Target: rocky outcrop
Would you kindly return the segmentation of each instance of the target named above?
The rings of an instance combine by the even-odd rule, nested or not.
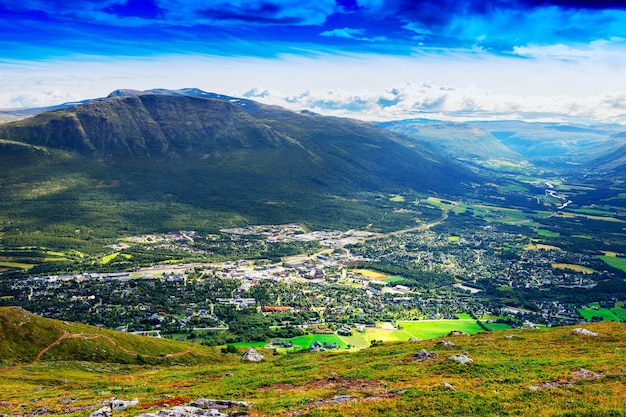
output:
[[[266,358],[253,348],[249,348],[242,356],[241,358],[243,361],[254,362],[260,362],[262,361]]]
[[[473,359],[465,355],[459,355],[461,354],[457,355],[454,355],[447,358],[447,360],[456,362],[462,365],[467,364],[474,363]]]
[[[432,359],[438,358],[438,354],[435,352],[428,352],[427,350],[423,349],[422,348],[415,356],[415,360],[416,362],[420,362]]]
[[[446,335],[449,336],[469,336],[469,333],[464,332],[459,330],[452,330]]]
[[[589,336],[594,337],[598,336],[598,333],[596,333],[584,328],[576,328],[572,331],[575,335],[576,334],[584,336]]]

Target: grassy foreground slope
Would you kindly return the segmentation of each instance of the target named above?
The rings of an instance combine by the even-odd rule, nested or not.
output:
[[[126,400],[138,398],[138,405],[115,413],[116,416],[134,416],[147,412],[155,412],[163,406],[185,404],[202,397],[208,398],[249,401],[251,416],[303,415],[308,416],[493,416],[626,416],[626,335],[624,323],[599,323],[584,326],[599,336],[586,336],[573,333],[572,326],[538,330],[516,330],[478,334],[473,336],[454,336],[413,343],[390,343],[349,354],[315,353],[272,355],[269,351],[261,350],[267,359],[260,363],[243,363],[238,355],[213,352],[214,358],[195,364],[126,364],[116,360],[93,362],[87,359],[73,360],[66,344],[63,358],[52,359],[53,348],[37,362],[22,352],[26,366],[1,368],[0,373],[0,413],[11,415],[61,415],[86,416],[114,396]],[[58,322],[27,316],[32,320],[21,327],[37,322],[42,328],[62,326]],[[473,358],[473,363],[462,365],[446,359],[455,354],[463,354]],[[417,353],[422,349],[438,353],[436,358],[417,361]],[[444,347],[438,344],[443,340],[454,342],[454,347]],[[5,344],[1,350],[7,362],[6,348],[16,348]],[[145,344],[166,342],[145,338]],[[66,329],[87,331],[87,326]],[[189,349],[188,345],[180,343],[180,350]]]
[[[0,307],[0,368],[19,368],[42,361],[86,361],[102,363],[137,364],[162,364],[169,365],[179,363],[183,364],[214,361],[216,357],[213,352],[196,345],[180,343],[165,339],[156,339],[102,329],[92,326],[49,319],[35,315],[19,307]]]

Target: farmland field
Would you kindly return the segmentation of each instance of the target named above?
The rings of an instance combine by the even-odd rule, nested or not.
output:
[[[600,256],[600,260],[601,259],[608,264],[613,267],[621,270],[625,272],[626,272],[626,258],[613,256]]]
[[[322,345],[325,343],[333,344],[337,344],[341,348],[347,348],[347,344],[339,337],[333,334],[307,334],[309,335],[299,336],[294,338],[288,339],[280,339],[285,340],[292,342],[294,346],[299,346],[305,349],[309,347],[314,341],[319,341]]]
[[[586,267],[578,265],[572,264],[558,263],[554,263],[550,265],[555,269],[570,270],[583,273],[584,274],[591,274],[595,272],[593,269]]]
[[[601,317],[605,321],[619,321],[622,319],[626,319],[626,309],[618,309],[596,308],[588,308],[586,309],[578,309],[578,311],[585,320],[591,321],[593,317]],[[615,312],[611,310],[618,310]]]
[[[547,237],[557,237],[561,235],[557,232],[554,232],[549,230],[541,229],[537,229],[536,231],[540,236]]]
[[[384,274],[377,272],[369,270],[363,269],[355,269],[351,271],[351,272],[373,279],[381,280],[387,278],[388,276]]]
[[[507,324],[503,323],[484,323],[487,328],[494,331],[502,330],[506,330],[511,329],[511,326]]]
[[[620,307],[616,307],[611,309],[610,310],[621,319],[624,320],[626,320],[626,308]]]
[[[392,276],[382,279],[383,282],[390,283],[396,283],[401,282],[405,280],[405,278],[400,276]]]
[[[462,319],[460,320],[446,320],[408,321],[398,322],[398,325],[402,326],[403,330],[412,337],[423,339],[429,339],[444,336],[453,330],[457,330],[469,333],[476,333],[484,330],[472,319]]]

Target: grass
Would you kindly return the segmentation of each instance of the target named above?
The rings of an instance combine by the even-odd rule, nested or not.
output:
[[[114,252],[114,253],[104,256],[101,258],[100,263],[104,265],[105,264],[107,264],[117,257],[120,253],[118,252]]]
[[[396,283],[401,282],[406,280],[406,278],[399,276],[393,276],[389,277],[382,279],[383,282],[390,283]]]
[[[544,237],[558,237],[561,235],[557,232],[556,232],[544,229],[536,229],[537,234]]]
[[[349,354],[319,353],[272,355],[271,351],[259,348],[266,360],[260,363],[241,362],[240,355],[218,353],[220,348],[206,349],[212,356],[209,362],[147,365],[134,363],[78,361],[70,359],[60,361],[44,360],[18,368],[4,368],[0,370],[3,382],[0,386],[0,413],[11,415],[34,415],[45,407],[49,415],[87,416],[114,396],[126,400],[137,398],[140,404],[115,413],[119,417],[158,412],[164,405],[183,405],[201,397],[250,401],[249,416],[260,417],[285,415],[382,417],[409,416],[507,415],[514,416],[624,416],[626,400],[623,382],[626,337],[625,324],[605,322],[583,326],[600,334],[595,338],[574,335],[571,327],[484,333],[466,337],[451,338],[457,347],[450,349],[437,345],[438,339],[412,343],[402,342],[388,343]],[[461,366],[445,359],[455,353],[462,353],[472,358],[475,363]],[[420,362],[415,362],[415,353],[422,349],[438,353],[438,358]],[[582,368],[598,373],[599,378],[583,380],[572,377]],[[555,388],[529,389],[553,381],[566,381]],[[442,386],[442,381],[452,385],[454,390]],[[336,398],[348,398],[343,404]]]
[[[484,322],[484,324],[489,330],[496,331],[508,330],[511,329],[511,326],[507,324],[503,323],[488,323]]]
[[[558,269],[567,270],[571,270],[576,272],[580,272],[584,274],[592,274],[596,271],[591,268],[583,266],[573,264],[559,263],[554,263],[550,265],[553,267],[551,268]]]
[[[626,320],[626,309],[620,308],[614,308],[610,309],[606,308],[588,308],[586,309],[578,309],[578,311],[585,320],[591,321],[593,317],[601,317],[605,321],[617,321]]]
[[[388,278],[388,276],[384,274],[370,270],[364,269],[355,269],[350,272],[360,275],[373,279],[382,280],[386,278]]]
[[[18,262],[2,261],[0,261],[0,267],[15,268],[23,269],[27,270],[35,266],[34,264]]]
[[[622,257],[612,256],[599,256],[601,257],[598,257],[611,266],[626,272],[626,258]]]
[[[560,250],[560,248],[555,246],[548,245],[542,244],[530,244],[526,246],[525,245],[524,250]]]
[[[389,199],[390,201],[395,202],[405,202],[405,197],[401,195],[395,195]]]
[[[344,349],[347,348],[347,344],[339,336],[332,334],[309,334],[289,339],[279,339],[290,341],[296,346],[306,349],[315,341],[319,341],[323,346],[324,343],[333,344],[337,344],[339,347]]]
[[[408,333],[411,337],[423,339],[430,339],[443,336],[454,330],[462,331],[470,334],[479,332],[484,330],[472,319],[463,319],[461,320],[444,320],[422,321],[407,321],[398,322],[406,333]]]

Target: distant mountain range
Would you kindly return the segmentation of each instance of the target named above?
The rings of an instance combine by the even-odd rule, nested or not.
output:
[[[406,135],[416,141],[427,143],[451,157],[479,165],[490,159],[517,161],[524,160],[542,168],[550,168],[558,172],[569,172],[573,170],[595,172],[604,175],[623,175],[614,159],[619,159],[619,149],[626,145],[626,126],[616,124],[582,125],[512,121],[475,121],[463,123],[457,123],[418,119],[408,119],[392,122],[379,123],[380,126]]]

